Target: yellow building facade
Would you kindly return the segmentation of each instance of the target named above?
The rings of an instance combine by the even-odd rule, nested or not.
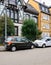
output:
[[[42,37],[46,37],[51,36],[51,7],[49,7],[44,4],[42,4],[34,0],[29,0],[29,2],[28,3],[37,10],[39,14],[38,15],[38,29],[42,31]]]

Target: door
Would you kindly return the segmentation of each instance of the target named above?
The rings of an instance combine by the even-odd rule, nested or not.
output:
[[[21,44],[22,48],[26,48],[27,47],[27,43],[25,38],[21,38],[21,40],[22,46]]]

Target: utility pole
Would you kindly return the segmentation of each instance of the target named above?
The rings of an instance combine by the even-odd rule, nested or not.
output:
[[[5,13],[5,40],[7,37],[7,6],[6,8],[7,2],[6,1],[8,0],[0,0],[1,3],[4,3],[2,5],[4,5]],[[4,1],[5,1],[6,2],[4,2]]]
[[[5,41],[7,38],[7,8],[6,5],[7,7],[7,2],[6,1],[8,0],[4,0],[5,12]]]
[[[6,3],[5,5],[5,41],[7,37],[7,12]]]

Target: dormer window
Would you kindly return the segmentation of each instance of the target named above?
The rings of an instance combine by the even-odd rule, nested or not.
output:
[[[18,5],[21,5],[20,1],[19,0]]]
[[[45,9],[43,6],[42,8],[43,12]]]
[[[46,7],[46,11],[48,14],[48,9]]]
[[[14,0],[9,0],[9,4],[11,4],[16,5],[16,1]]]

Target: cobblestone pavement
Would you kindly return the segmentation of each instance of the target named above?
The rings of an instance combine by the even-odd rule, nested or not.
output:
[[[37,48],[33,49],[19,50],[15,52],[5,51],[4,52],[4,47],[2,47],[4,46],[0,47],[1,52],[0,50],[0,65],[51,65],[51,47],[43,48]],[[2,48],[3,49],[1,49],[1,48]]]

